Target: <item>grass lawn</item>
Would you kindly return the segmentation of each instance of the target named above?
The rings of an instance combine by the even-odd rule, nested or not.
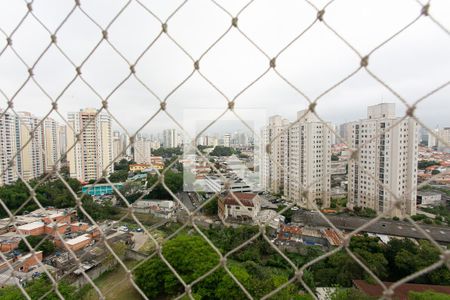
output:
[[[106,299],[117,300],[121,300],[142,299],[138,291],[136,291],[130,282],[126,278],[126,274],[123,268],[119,264],[115,269],[102,275],[94,281],[97,286],[102,292]],[[90,288],[83,297],[83,299],[91,300],[95,300],[99,299],[99,298],[94,289]],[[138,262],[134,261],[125,261],[125,263],[129,269]]]

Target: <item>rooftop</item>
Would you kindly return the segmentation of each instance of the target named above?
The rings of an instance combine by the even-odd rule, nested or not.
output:
[[[77,237],[69,240],[65,242],[69,245],[74,245],[84,241],[89,240],[91,239],[88,234],[84,234],[82,235]]]
[[[31,230],[39,228],[44,226],[45,224],[43,222],[37,221],[38,222],[33,222],[28,224],[22,225],[18,227],[18,230]]]
[[[419,292],[432,291],[446,294],[450,294],[450,286],[437,285],[415,284],[410,283],[402,284],[395,289],[392,298],[398,300],[405,300],[409,299],[407,294],[411,291]],[[383,296],[383,287],[377,284],[370,284],[362,280],[353,280],[354,285],[359,289],[365,293],[370,296],[379,297]],[[394,283],[391,282],[382,282],[388,287]]]
[[[225,204],[228,205],[233,205],[237,206],[241,205],[237,200],[236,202],[235,196],[242,204],[243,205],[249,207],[253,207],[254,205],[253,199],[255,198],[256,194],[252,193],[247,193],[235,192],[233,193],[235,197],[230,193],[228,195],[223,198]]]

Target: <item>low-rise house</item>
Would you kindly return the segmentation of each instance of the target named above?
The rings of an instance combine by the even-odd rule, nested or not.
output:
[[[441,204],[442,198],[440,193],[433,192],[429,191],[418,191],[417,194],[417,205],[424,206],[433,205],[437,205]]]
[[[65,233],[69,228],[69,227],[68,223],[55,223],[53,224],[49,224],[45,225],[44,231],[45,231],[44,233],[49,235],[56,236],[58,235],[58,233],[61,235]]]
[[[172,218],[175,208],[175,202],[171,200],[139,200],[132,204],[134,211],[142,213],[150,213],[158,217],[165,218]]]
[[[10,252],[18,248],[18,246],[21,240],[22,239],[15,234],[16,233],[10,232],[8,233],[3,234],[5,235],[0,236],[0,252],[1,252],[5,253]]]
[[[278,239],[284,241],[289,241],[302,242],[302,228],[297,226],[292,226],[284,225],[282,224],[278,233]]]
[[[71,224],[70,223],[71,232],[87,231],[89,227],[89,225],[88,223],[80,222],[75,222]]]
[[[19,234],[26,235],[30,235],[34,236],[41,235],[45,233],[45,223],[40,221],[35,221],[37,222],[34,222],[22,225],[17,227],[17,231]]]
[[[220,197],[218,203],[218,211],[219,215],[222,219],[226,219],[230,217],[237,219],[249,219],[256,220],[256,218],[261,209],[261,199],[258,194],[252,193],[245,193],[235,192],[233,193],[229,193],[224,197]]]
[[[151,167],[151,165],[149,164],[130,164],[129,167],[129,171],[134,173],[138,172],[142,172],[144,170]]]
[[[92,239],[92,237],[88,234],[84,234],[77,237],[66,241],[66,245],[73,251],[77,251],[83,249],[91,243]]]
[[[262,224],[264,224],[274,229],[278,229],[281,224],[284,224],[285,218],[284,216],[279,214],[274,210],[268,210],[262,210],[258,213],[257,218],[257,220]]]
[[[46,223],[44,224],[49,224],[53,222],[58,223],[70,223],[71,221],[71,215],[63,211],[61,211],[59,212],[53,213],[42,218],[42,222]]]
[[[18,258],[16,264],[16,270],[23,272],[29,272],[30,268],[33,266],[37,265],[41,262],[42,262],[43,257],[43,253],[42,251],[38,251],[34,253],[35,254],[29,253],[27,254]]]

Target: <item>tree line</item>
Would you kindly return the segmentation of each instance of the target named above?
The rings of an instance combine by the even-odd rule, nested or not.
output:
[[[417,244],[407,239],[394,239],[384,245],[377,238],[365,236],[354,236],[350,243],[350,250],[364,262],[382,281],[396,281],[438,261],[440,253],[430,242],[423,240]],[[259,238],[227,258],[227,266],[253,297],[259,298],[285,283],[294,275],[294,270],[264,239]],[[184,232],[163,245],[163,255],[188,285],[189,284],[219,264],[219,256],[202,237],[195,233]],[[304,274],[303,279],[313,291],[318,286],[352,288],[352,279],[362,279],[373,283],[373,279],[343,250],[309,267]],[[149,298],[173,297],[184,292],[184,288],[165,264],[157,257],[153,257],[137,269],[134,275],[137,283]],[[245,295],[223,268],[219,267],[216,271],[192,287],[194,299],[244,299]],[[256,234],[258,229],[254,227],[226,228],[215,227],[203,231],[223,255],[239,246]],[[284,253],[299,267],[325,253],[321,248],[300,246],[298,253]],[[446,285],[450,284],[450,271],[444,266],[413,280],[418,283]],[[304,287],[295,281],[275,295],[273,299],[310,299],[304,293]],[[340,292],[334,299],[352,299],[343,296],[351,292],[353,296],[359,294],[351,289],[350,292]],[[359,296],[353,299],[367,299]]]

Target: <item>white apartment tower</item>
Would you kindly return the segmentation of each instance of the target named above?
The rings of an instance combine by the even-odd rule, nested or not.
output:
[[[177,133],[175,129],[165,129],[163,132],[163,147],[166,148],[174,148],[178,146],[178,137]]]
[[[231,145],[231,135],[230,133],[226,133],[225,135],[224,133],[223,140],[223,146],[226,147],[230,147]]]
[[[407,215],[414,215],[416,211],[418,142],[418,133],[416,120],[409,118],[402,120],[395,116],[395,103],[383,103],[368,107],[367,118],[352,123],[351,148],[359,149],[358,158],[349,162],[348,189],[349,208],[360,207],[372,208],[379,213],[387,211],[393,204],[395,200],[391,193],[400,199],[404,198],[405,202],[400,208],[396,208],[388,215],[400,217]],[[372,178],[379,180],[385,187]]]
[[[287,129],[290,121],[278,115],[276,115],[269,118],[269,124],[263,128],[261,134],[261,140],[262,144],[260,148],[262,152],[260,167],[260,176],[262,185],[265,190],[274,193],[282,193],[284,185],[284,171],[286,167],[287,159],[285,155],[285,146],[287,142]]]
[[[122,134],[119,130],[118,132],[117,130],[113,132],[113,158],[119,160],[127,155],[124,153],[124,149],[126,148],[125,138],[125,134]]]
[[[139,164],[150,164],[151,162],[151,150],[152,144],[151,140],[145,137],[140,134],[139,133],[136,137],[133,149],[133,153],[134,161]]]
[[[287,166],[284,183],[284,194],[286,198],[297,203],[301,206],[310,209],[314,208],[313,203],[314,201],[318,207],[329,207],[330,203],[330,197],[331,145],[332,133],[330,129],[331,124],[326,124],[322,122],[312,113],[306,110],[297,112],[297,122],[288,129],[286,148],[284,156],[287,161]]]
[[[103,169],[108,174],[114,171],[112,162],[113,158],[111,117],[104,114],[97,114],[97,110],[88,108],[77,112],[68,113],[68,122],[70,126],[67,129],[67,142],[69,150],[67,155],[67,159],[69,163],[70,172],[70,176],[83,182],[87,182],[92,179],[97,179],[103,176]],[[78,143],[77,136],[80,133]],[[75,147],[71,147],[76,143]]]
[[[59,142],[59,151],[61,156],[66,156],[67,146],[67,133],[66,126],[64,125],[60,125],[58,126]]]
[[[16,143],[16,119],[14,115],[7,112],[0,111],[0,176],[0,186],[7,184],[10,184],[17,180],[17,174],[12,167],[9,167],[9,163],[12,159],[17,150]]]

